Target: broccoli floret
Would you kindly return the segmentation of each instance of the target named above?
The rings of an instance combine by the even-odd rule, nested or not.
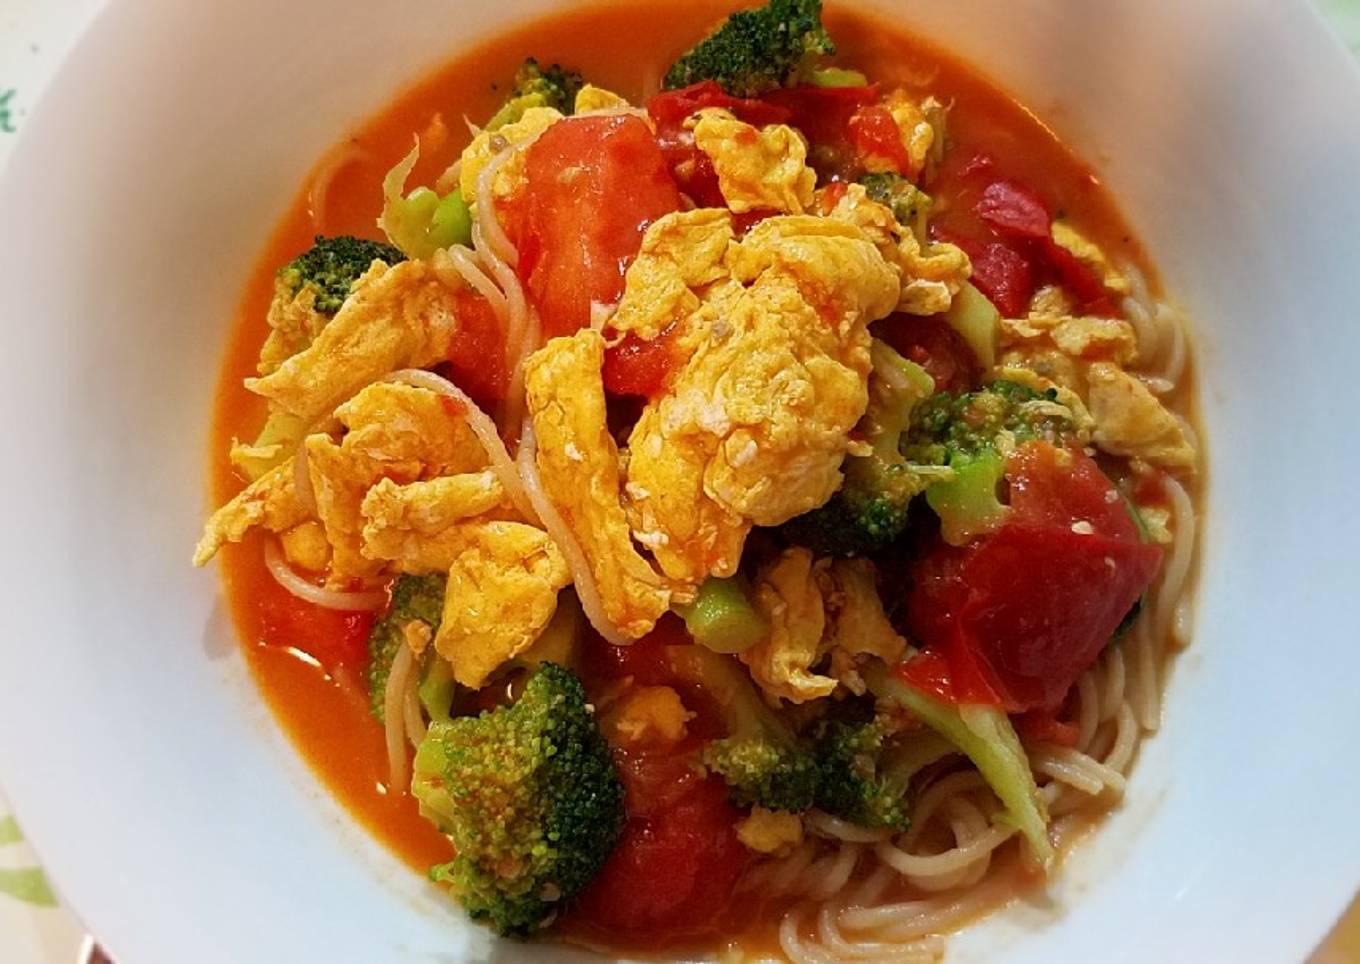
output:
[[[367,641],[369,660],[367,671],[371,712],[380,722],[384,720],[384,695],[393,662],[401,646],[406,645],[406,634],[411,630],[410,623],[422,623],[424,628],[417,630],[434,635],[441,621],[446,582],[446,577],[442,573],[423,576],[400,575],[393,586],[391,602],[384,616],[373,625]]]
[[[880,766],[884,751],[884,732],[875,722],[859,723],[834,721],[827,724],[817,743],[817,756],[821,772],[818,788],[817,806],[827,812],[863,827],[905,829],[909,823],[904,798],[910,773],[900,774]]]
[[[715,81],[729,94],[740,97],[753,97],[786,84],[810,70],[818,56],[835,53],[835,46],[821,23],[821,0],[770,0],[764,7],[734,13],[715,31],[678,60],[667,72],[664,82],[665,89],[676,89],[707,80]]]
[[[1074,428],[1071,412],[1059,402],[1056,388],[1040,392],[1011,381],[998,380],[977,391],[962,394],[938,393],[916,408],[903,450],[908,459],[923,464],[949,465],[959,459],[979,456],[991,450],[1005,453],[1026,441],[1045,440],[1062,447],[1070,439]]]
[[[670,648],[667,659],[678,677],[700,687],[717,703],[729,735],[706,745],[703,756],[704,764],[727,781],[734,801],[739,805],[794,812],[806,811],[815,801],[819,773],[815,757],[761,698],[744,669],[731,658],[696,645]]]
[[[526,935],[542,927],[593,878],[616,844],[625,819],[624,790],[579,678],[558,664],[544,663],[528,680],[521,696],[512,706],[432,724],[415,756],[412,790],[422,814],[448,835],[458,855],[451,862],[431,868],[431,879],[446,883],[473,918],[486,921],[502,935]]]
[[[374,260],[380,260],[390,265],[406,260],[405,254],[391,245],[349,236],[324,237],[319,235],[315,237],[314,246],[280,269],[279,276],[295,297],[306,287],[313,288],[315,310],[328,316],[336,313],[348,296],[353,283],[368,270]]]
[[[932,199],[909,180],[894,172],[866,173],[859,180],[869,198],[887,207],[901,225],[914,233],[918,240],[924,242],[927,238],[927,222],[932,204]]]
[[[952,545],[964,545],[1003,522],[1008,510],[997,494],[1005,472],[1005,456],[1018,445],[1041,439],[1059,446],[1067,445],[1074,435],[1072,412],[1058,401],[1056,388],[1040,392],[1010,381],[998,380],[979,390],[957,395],[939,392],[917,408],[902,449],[907,459],[915,463],[948,467],[951,476],[931,484],[925,498],[940,519],[942,538]]]
[[[485,130],[493,130],[518,121],[528,109],[535,107],[551,107],[564,114],[573,114],[576,95],[585,83],[579,73],[565,69],[556,63],[543,69],[533,57],[525,60],[515,74],[513,86],[505,102],[485,125]]]
[[[874,449],[869,455],[846,458],[843,485],[826,505],[786,523],[782,530],[787,538],[820,554],[852,556],[876,552],[888,546],[905,529],[910,503],[939,473],[909,463],[898,449],[917,405],[933,391],[933,382],[923,369],[876,339],[871,349],[870,403],[859,429]]]

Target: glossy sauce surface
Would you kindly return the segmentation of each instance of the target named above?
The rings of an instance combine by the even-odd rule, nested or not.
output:
[[[430,183],[459,153],[469,138],[463,118],[478,121],[493,113],[514,70],[526,55],[571,66],[593,82],[636,100],[658,89],[660,77],[671,60],[729,10],[730,5],[705,2],[668,5],[665,17],[641,6],[584,8],[532,24],[467,51],[400,96],[383,112],[365,122],[322,159],[264,247],[244,290],[221,374],[211,444],[212,503],[228,500],[241,486],[226,458],[231,438],[253,438],[265,416],[264,404],[242,388],[242,378],[253,375],[277,268],[308,247],[315,233],[376,237],[383,174],[410,149],[413,132],[421,136],[422,159],[408,184]],[[450,858],[448,844],[418,813],[408,794],[390,795],[384,786],[386,763],[381,728],[369,715],[361,667],[351,656],[329,673],[308,652],[333,652],[321,635],[335,632],[335,620],[279,619],[291,599],[273,581],[262,564],[262,539],[253,537],[221,555],[227,591],[245,653],[265,699],[319,776],[364,825],[418,872]],[[888,90],[899,84],[950,103],[949,136],[953,152],[984,151],[997,159],[1002,173],[1028,184],[1117,261],[1145,264],[1141,252],[1101,184],[1036,118],[972,70],[895,27],[832,8],[825,19],[840,48],[839,63],[859,69]],[[744,905],[745,945],[762,944],[772,936],[773,912],[756,916]],[[936,185],[937,210],[947,219],[951,187]],[[666,945],[668,935],[658,934],[639,949]],[[712,947],[717,935],[699,941]],[[723,938],[733,938],[734,920]]]

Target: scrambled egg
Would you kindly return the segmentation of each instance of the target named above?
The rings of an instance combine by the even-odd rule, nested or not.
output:
[[[1165,468],[1189,470],[1195,467],[1196,454],[1186,435],[1184,426],[1152,393],[1143,383],[1117,366],[1106,362],[1096,362],[1087,369],[1088,393],[1087,402],[1095,424],[1093,439],[1099,447],[1110,453],[1136,458]]]
[[[646,634],[670,605],[671,593],[666,583],[636,549],[620,499],[619,453],[608,428],[602,374],[605,342],[599,333],[585,328],[570,338],[555,338],[529,358],[524,369],[527,403],[537,441],[537,464],[543,488],[580,545],[593,574],[604,610],[609,621],[630,639]]]
[[[344,585],[349,579],[375,576],[383,565],[361,554],[363,521],[361,505],[370,488],[385,478],[403,482],[478,469],[485,465],[485,452],[460,415],[442,397],[425,389],[394,383],[374,383],[336,410],[334,415],[348,430],[339,443],[323,433],[307,437],[305,445],[317,512],[333,550],[330,578],[331,585]]]
[[[758,853],[777,856],[789,853],[803,842],[803,825],[800,815],[788,812],[767,810],[761,807],[754,807],[748,816],[737,824],[737,838],[749,849]]]
[[[430,259],[403,262],[389,268],[378,261],[356,282],[351,296],[307,348],[283,361],[275,371],[246,381],[246,388],[270,400],[271,406],[311,423],[363,387],[399,368],[428,366],[447,357],[451,339],[457,327],[453,296],[465,285],[443,251]]]
[[[587,83],[578,90],[574,102],[574,113],[579,114],[586,112],[617,109],[633,109],[631,104],[624,98],[606,89]]]
[[[277,369],[286,359],[303,350],[314,341],[329,319],[315,309],[315,288],[306,284],[294,295],[289,286],[281,279],[276,279],[275,290],[266,319],[271,330],[261,349],[257,370],[260,375],[266,375]]]
[[[759,573],[754,586],[754,605],[770,624],[770,635],[766,640],[742,652],[739,657],[748,667],[753,678],[766,693],[797,704],[829,696],[838,685],[835,679],[812,672],[811,667],[819,662],[824,652],[822,645],[826,627],[826,616],[816,570],[827,565],[815,563],[812,551],[796,546],[787,549]]]
[[[491,521],[457,527],[463,546],[449,566],[442,621],[433,641],[437,652],[451,663],[457,683],[479,689],[499,666],[530,648],[555,614],[558,592],[571,581],[567,566],[558,548],[541,529],[518,522]]]
[[[872,241],[883,257],[898,273],[900,291],[896,310],[916,315],[932,315],[948,310],[961,285],[971,276],[972,265],[966,254],[957,246],[944,242],[922,242],[913,232],[900,224],[888,208],[870,199],[863,185],[853,184],[848,186],[829,212],[828,217],[846,221],[859,227]]]
[[[811,204],[817,175],[806,163],[807,143],[797,129],[778,123],[758,128],[740,121],[725,109],[705,107],[685,124],[693,129],[696,146],[711,159],[723,197],[733,212],[743,213],[755,210],[769,210],[793,214],[803,213]]]
[[[644,268],[630,268],[617,317],[638,330],[660,331],[677,324],[677,367],[668,393],[647,405],[630,436],[626,492],[635,536],[652,550],[663,572],[676,581],[697,583],[710,574],[724,576],[734,573],[750,524],[775,525],[824,503],[838,486],[848,433],[866,409],[870,340],[866,324],[891,312],[899,294],[896,275],[861,230],[843,221],[807,216],[772,217],[758,224],[741,241],[731,240],[730,214],[687,213],[663,217],[650,228],[643,247],[653,249]],[[683,237],[682,226],[708,241],[727,240],[720,273],[712,257],[718,245],[705,245],[706,258],[694,265],[679,251],[669,257],[672,281],[697,276],[708,280],[700,287],[663,286],[657,300],[648,282],[657,274],[659,238]]]
[[[285,557],[292,566],[311,572],[323,572],[329,564],[331,549],[322,526],[317,520],[308,520],[280,534],[280,544]]]
[[[195,566],[204,566],[224,544],[240,542],[252,528],[262,527],[272,532],[283,532],[305,521],[309,515],[297,496],[292,463],[287,463],[271,470],[252,483],[214,513],[207,522],[202,536],[195,549],[193,560]]]
[[[1129,281],[1112,266],[1102,249],[1062,221],[1054,221],[1051,227],[1051,237],[1055,243],[1066,250],[1101,279],[1107,290],[1117,295],[1127,295],[1131,289]]]
[[[630,686],[619,698],[608,706],[600,716],[600,726],[611,744],[633,747],[664,745],[674,745],[686,736],[688,722],[696,715],[685,708],[678,693],[668,686]]]
[[[755,581],[754,604],[772,627],[768,638],[740,655],[757,683],[768,695],[798,704],[829,695],[840,685],[861,696],[867,690],[857,668],[860,657],[874,657],[892,665],[902,658],[907,641],[895,631],[886,616],[877,590],[875,569],[869,560],[830,559],[816,560],[809,550],[795,545],[760,570]],[[829,664],[826,675],[813,670],[825,660]]]
[[[877,589],[875,568],[870,561],[863,559],[837,559],[827,568],[814,571],[827,615],[828,629],[823,645],[831,653],[830,674],[854,693],[862,696],[866,689],[857,667],[857,656],[877,657],[891,666],[901,660],[907,641],[896,632],[887,618]]]
[[[655,339],[670,326],[687,320],[705,308],[705,299],[713,300],[718,283],[730,294],[733,286],[724,262],[728,249],[735,239],[731,216],[724,209],[698,209],[667,215],[655,222],[644,235],[639,252],[627,272],[627,289],[609,326],[620,335],[630,333],[644,340]],[[709,324],[717,321],[715,309],[706,313]],[[702,327],[702,321],[696,320],[690,327]]]
[[[1035,295],[1026,319],[1003,319],[1000,325],[1001,350],[995,375],[1017,381],[1025,381],[1015,373],[1026,370],[1041,379],[1033,388],[1056,386],[1068,395],[1059,399],[1076,413],[1079,429],[1088,429],[1094,443],[1111,454],[1138,458],[1161,467],[1176,470],[1193,470],[1197,456],[1181,422],[1126,367],[1138,359],[1137,333],[1129,322],[1119,319],[1070,316],[1071,303],[1058,288],[1044,288]]]
[[[447,570],[452,560],[464,546],[456,527],[466,521],[518,520],[503,487],[492,470],[439,477],[403,485],[383,478],[368,490],[361,503],[361,553],[367,558],[391,563],[400,572],[419,574]]]
[[[548,107],[531,107],[526,110],[518,121],[503,126],[494,131],[479,131],[462,153],[459,180],[461,194],[470,206],[475,206],[477,197],[477,184],[480,174],[489,162],[511,145],[526,144],[534,140],[553,124],[562,119],[564,115],[556,109]],[[491,186],[493,196],[499,199],[515,195],[525,180],[525,152],[521,150],[512,153],[497,171]]]
[[[935,128],[930,122],[930,115],[944,108],[934,97],[928,97],[918,105],[902,88],[892,92],[886,99],[885,103],[901,133],[902,141],[909,160],[909,167],[905,174],[912,181],[919,175],[936,140]],[[866,168],[872,172],[895,171],[895,165],[890,159],[870,157],[865,159]]]

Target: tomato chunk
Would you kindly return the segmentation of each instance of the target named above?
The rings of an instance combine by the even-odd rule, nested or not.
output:
[[[591,324],[591,303],[614,304],[621,297],[626,268],[638,251],[643,233],[654,220],[681,207],[679,193],[661,150],[645,122],[631,115],[571,117],[549,127],[526,152],[527,184],[517,217],[521,227],[519,268],[548,336],[567,335]]]
[[[910,158],[902,139],[901,131],[889,110],[880,104],[860,108],[850,118],[847,125],[849,139],[854,146],[861,162],[866,163],[870,157],[885,159],[892,164],[892,170],[901,175],[907,174],[911,166]]]
[[[741,815],[729,804],[727,787],[718,777],[690,778],[678,795],[663,776],[659,783],[669,788],[669,801],[643,796],[651,803],[642,811],[632,809],[618,844],[594,881],[579,897],[571,913],[580,923],[616,933],[653,936],[660,932],[674,940],[711,931],[728,910],[735,884],[749,862],[746,849],[737,838],[734,826]],[[639,768],[625,767],[620,771],[629,784],[639,780]],[[640,797],[630,785],[630,800]],[[640,778],[656,784],[655,779],[645,775]],[[663,758],[661,766],[674,763]]]
[[[1008,463],[1012,512],[1009,522],[971,546],[957,549],[938,540],[915,561],[907,608],[912,633],[945,659],[956,700],[1002,704],[1009,712],[1056,709],[1079,676],[1094,661],[1126,614],[1147,588],[1161,564],[1161,549],[1142,544],[1117,492],[1090,458],[1078,451],[1059,452],[1043,442],[1023,445]]]
[[[457,327],[450,343],[448,361],[450,378],[479,403],[494,403],[505,398],[509,380],[504,332],[487,299],[479,294],[465,290],[456,296]]]
[[[960,334],[941,318],[896,314],[876,325],[875,333],[906,358],[920,365],[933,378],[936,391],[963,392],[970,389],[982,371],[974,353]]]
[[[674,362],[670,329],[651,341],[642,340],[631,333],[606,350],[603,368],[604,389],[611,395],[653,398],[665,389],[674,368]]]
[[[878,85],[857,87],[827,88],[808,85],[775,90],[763,96],[764,100],[788,112],[790,124],[802,132],[810,146],[810,161],[820,172],[852,179],[862,172],[861,158],[851,133],[851,119],[862,109],[877,104],[879,97]]]
[[[271,646],[295,648],[313,658],[329,672],[341,666],[356,669],[362,668],[367,658],[367,640],[375,618],[373,612],[346,612],[324,608],[304,601],[284,591],[261,593],[260,602],[262,642]]]

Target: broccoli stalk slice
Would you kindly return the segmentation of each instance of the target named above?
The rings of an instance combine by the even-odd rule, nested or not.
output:
[[[385,720],[384,695],[393,662],[402,645],[407,645],[407,633],[412,631],[411,623],[423,624],[422,632],[428,632],[432,637],[437,631],[442,618],[446,579],[441,573],[423,576],[401,575],[393,584],[391,601],[385,615],[372,626],[367,643],[369,659],[367,670],[371,714],[381,722]],[[447,715],[449,706],[445,704],[443,714]],[[437,699],[431,689],[430,700]]]
[[[511,91],[504,103],[484,126],[485,130],[492,131],[519,121],[527,110],[536,107],[549,107],[568,115],[573,113],[576,95],[584,84],[582,76],[574,71],[566,70],[556,63],[543,69],[533,57],[526,59],[516,73]]]
[[[567,669],[545,662],[529,678],[517,702],[471,717],[434,721],[416,751],[412,789],[421,813],[449,837],[457,853],[453,861],[431,868],[431,878],[447,884],[473,918],[486,921],[502,935],[527,935],[541,928],[594,877],[616,844],[625,819],[624,793],[608,746],[600,732],[580,680]]]
[[[736,804],[798,813],[809,808],[815,800],[819,773],[815,758],[760,697],[745,671],[731,658],[696,645],[667,647],[666,658],[675,677],[704,690],[717,704],[726,725],[728,737],[708,743],[703,754],[705,765],[725,779]]]
[[[1047,810],[1029,766],[1028,759],[1009,719],[1000,708],[982,705],[954,705],[946,703],[912,686],[881,665],[872,665],[863,670],[864,679],[873,695],[900,705],[947,739],[970,759],[1007,809],[1003,819],[1025,838],[1032,860],[1046,870],[1054,860],[1054,851],[1047,835]]]
[[[684,621],[688,632],[695,641],[713,652],[733,654],[746,650],[767,638],[769,631],[768,621],[750,602],[745,581],[739,575],[729,578],[710,578],[700,585],[693,602],[676,606],[676,611]]]
[[[990,370],[995,364],[1001,319],[1000,312],[991,301],[969,282],[964,282],[951,301],[950,308],[944,313],[944,319],[966,342],[984,370]]]
[[[471,244],[471,212],[457,187],[443,198],[430,188],[421,186],[404,195],[405,184],[419,157],[419,143],[385,175],[382,186],[384,201],[379,223],[390,241],[407,256],[413,258],[428,258],[437,250],[460,244]]]
[[[998,498],[998,489],[1005,473],[1005,460],[994,450],[987,450],[974,456],[961,456],[951,463],[952,477],[931,484],[925,494],[927,503],[940,519],[942,538],[951,545],[961,546],[994,529],[1004,521],[1010,509]]]
[[[765,6],[733,13],[719,27],[671,66],[664,79],[665,89],[677,89],[704,81],[714,81],[730,95],[749,98],[810,76],[820,56],[834,54],[836,48],[821,22],[821,0],[770,0]]]

